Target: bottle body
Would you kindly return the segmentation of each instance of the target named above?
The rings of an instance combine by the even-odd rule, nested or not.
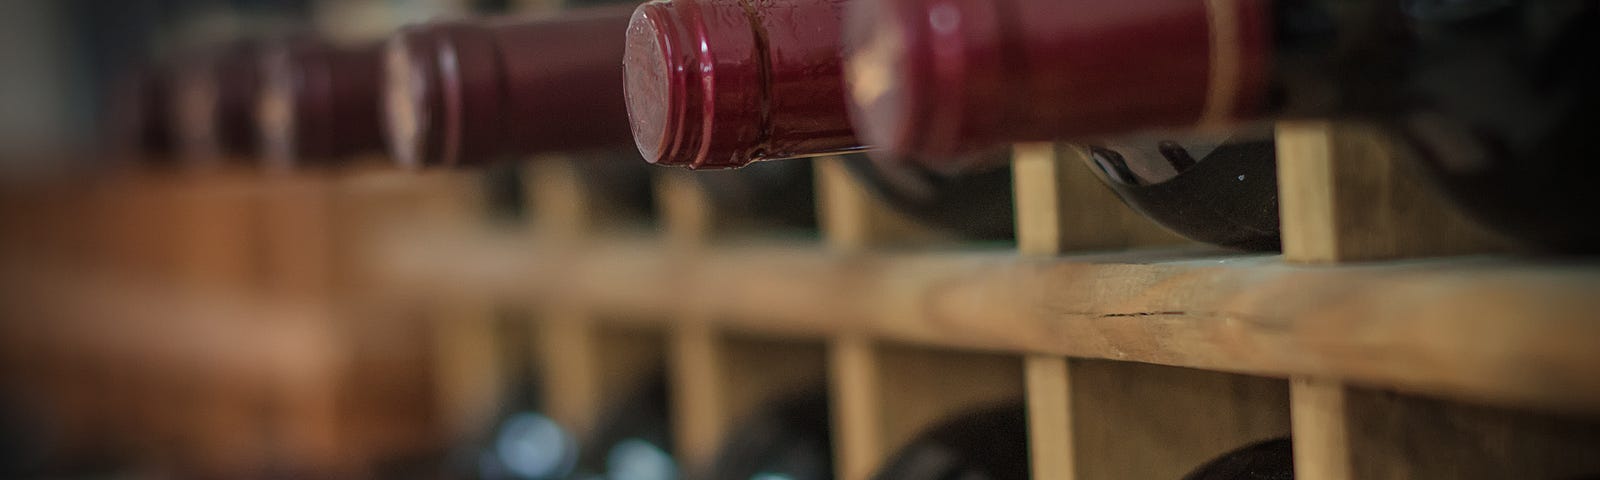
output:
[[[712,480],[746,480],[754,478],[782,478],[796,480],[825,480],[833,478],[832,450],[827,390],[822,386],[815,386],[788,395],[768,404],[748,418],[743,419],[723,444],[708,478]]]
[[[983,478],[995,480],[1024,480],[1030,477],[1029,451],[1025,408],[1020,403],[973,411],[923,432],[910,444],[892,457],[883,469],[873,475],[875,480],[906,480],[936,478]]]
[[[1279,217],[1275,146],[1270,130],[1232,135],[1195,135],[1126,137],[1113,141],[1087,146],[1085,159],[1100,179],[1130,207],[1174,232],[1194,240],[1226,247],[1254,251],[1271,251],[1280,249]]]
[[[1228,452],[1185,475],[1182,480],[1291,480],[1295,478],[1292,442],[1289,438],[1279,438],[1256,443]]]

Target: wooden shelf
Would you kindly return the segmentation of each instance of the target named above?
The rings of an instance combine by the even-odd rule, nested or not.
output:
[[[388,235],[391,242],[375,250],[387,277],[417,291],[467,291],[490,294],[505,302],[536,304],[558,298],[638,321],[667,318],[662,312],[700,311],[725,328],[786,335],[827,336],[856,333],[894,341],[958,348],[1121,360],[1282,377],[1301,375],[1500,404],[1569,411],[1600,412],[1600,324],[1600,271],[1589,265],[1489,256],[1365,265],[1301,266],[1286,264],[1277,256],[1241,255],[1202,249],[1158,249],[1112,254],[1030,258],[999,251],[835,254],[810,245],[730,245],[696,254],[666,249],[648,239],[599,241],[561,252],[539,247],[536,235],[502,233],[458,236]]]

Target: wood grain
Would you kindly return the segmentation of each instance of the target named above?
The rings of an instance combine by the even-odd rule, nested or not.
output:
[[[564,251],[538,250],[522,237],[432,237],[420,235],[390,236],[386,276],[406,291],[436,292],[465,288],[532,305],[556,297],[623,315],[689,309],[709,313],[725,328],[826,338],[847,333],[870,339],[959,348],[1111,359],[1272,376],[1313,375],[1499,404],[1596,412],[1600,403],[1600,352],[1592,347],[1600,337],[1600,324],[1588,321],[1600,305],[1600,271],[1585,263],[1559,265],[1527,259],[1485,257],[1342,267],[1309,267],[1286,264],[1277,257],[1187,249],[1026,259],[1006,252],[837,254],[800,246],[768,245],[730,246],[693,257],[671,252],[646,242],[613,240]]]
[[[1072,398],[1071,412],[1076,462],[1073,479],[1178,478],[1209,460],[1235,448],[1266,439],[1287,436],[1290,431],[1288,384],[1283,380],[1145,364],[1096,360],[1073,360],[1069,363]]]

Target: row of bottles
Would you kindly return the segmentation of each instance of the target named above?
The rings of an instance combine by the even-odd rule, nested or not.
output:
[[[1020,142],[1072,142],[1084,146],[1091,169],[1133,208],[1190,239],[1251,251],[1278,248],[1276,161],[1270,122],[1302,118],[1377,123],[1408,147],[1412,165],[1480,220],[1538,249],[1588,251],[1599,236],[1582,214],[1595,206],[1582,184],[1595,175],[1591,163],[1595,67],[1582,59],[1600,50],[1600,7],[1580,0],[1419,3],[1393,0],[1266,2],[967,0],[953,2],[801,0],[754,5],[732,0],[670,0],[629,7],[596,7],[534,17],[469,18],[408,26],[382,44],[339,49],[311,40],[243,42],[182,64],[170,85],[142,87],[149,107],[170,96],[170,137],[149,123],[132,129],[152,152],[173,140],[185,158],[257,156],[274,165],[316,164],[386,147],[396,163],[408,167],[479,165],[497,159],[580,152],[596,163],[639,163],[630,145],[649,163],[711,170],[818,155],[849,155],[849,170],[893,206],[928,223],[985,239],[1010,235],[1009,145]],[[762,178],[752,190],[776,189],[802,178]],[[128,118],[159,123],[158,113]]]

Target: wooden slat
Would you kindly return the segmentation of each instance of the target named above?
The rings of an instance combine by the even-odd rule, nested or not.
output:
[[[1027,358],[1024,367],[1026,379],[1026,399],[1029,428],[1030,461],[1032,465],[1033,478],[1046,479],[1074,479],[1074,469],[1078,463],[1073,433],[1072,397],[1073,392],[1067,359],[1053,356],[1035,355]]]
[[[688,258],[645,242],[596,242],[577,250],[539,250],[526,237],[440,237],[396,235],[382,250],[388,279],[427,292],[469,289],[533,305],[556,297],[623,315],[694,309],[708,313],[728,329],[826,337],[849,333],[871,338],[951,347],[1123,360],[1273,376],[1310,375],[1504,404],[1600,412],[1600,351],[1591,348],[1600,337],[1600,324],[1587,321],[1600,306],[1600,270],[1584,265],[1556,266],[1521,260],[1487,257],[1344,267],[1307,267],[1284,264],[1278,257],[1185,250],[1031,259],[1000,252],[840,255],[801,246],[731,246]]]

